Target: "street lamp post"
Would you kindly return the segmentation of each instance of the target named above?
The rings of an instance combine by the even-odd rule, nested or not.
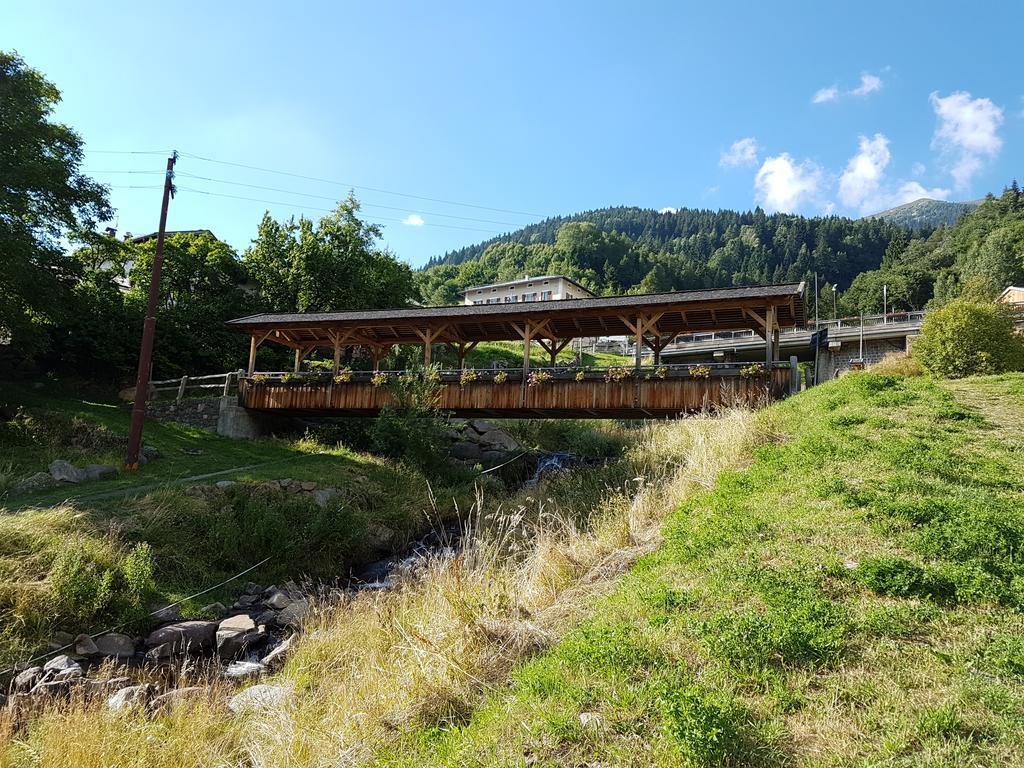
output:
[[[834,283],[832,286],[833,300],[833,320],[837,319],[837,287]]]

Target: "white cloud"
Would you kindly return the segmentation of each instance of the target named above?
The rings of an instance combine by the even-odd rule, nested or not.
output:
[[[872,139],[862,135],[859,140],[859,150],[849,161],[839,180],[839,199],[847,207],[862,208],[867,200],[877,196],[885,170],[892,158],[888,146],[888,138],[877,132]]]
[[[861,214],[873,213],[922,198],[947,199],[951,190],[937,187],[929,189],[916,181],[900,181],[895,189],[885,183],[885,174],[892,158],[887,137],[877,132],[872,138],[860,136],[858,151],[849,161],[839,180],[839,198],[846,207],[858,209]]]
[[[896,191],[891,195],[886,203],[879,210],[892,207],[923,198],[946,200],[951,195],[951,190],[937,187],[929,189],[914,180],[902,183]]]
[[[863,73],[861,77],[860,85],[851,91],[851,95],[861,97],[866,96],[881,89],[883,84],[881,78],[873,74]]]
[[[939,122],[932,140],[932,147],[940,151],[946,160],[957,189],[969,188],[971,178],[983,167],[985,158],[994,158],[1002,149],[1002,139],[996,134],[1004,118],[1004,111],[987,98],[973,98],[969,92],[958,91],[942,98],[934,91],[930,96],[931,103]]]
[[[912,167],[911,171],[911,175],[917,177],[924,175],[926,171],[926,167],[923,163],[919,162],[915,162]]]
[[[812,103],[817,104],[829,102],[837,100],[839,94],[838,87],[835,85],[823,88],[822,88],[815,92],[812,98]]]
[[[809,159],[798,164],[787,152],[780,155],[766,158],[756,175],[754,184],[756,200],[769,212],[779,211],[792,212],[801,206],[817,198],[821,181],[821,169]]]
[[[733,142],[728,151],[721,153],[719,165],[723,167],[728,167],[751,166],[756,165],[758,161],[758,153],[760,148],[755,138],[751,137],[746,137]]]
[[[661,214],[674,214],[678,212],[678,209],[674,207],[665,207],[657,211]]]
[[[410,214],[404,219],[402,223],[409,226],[422,226],[425,224],[424,219],[420,215],[416,214]]]

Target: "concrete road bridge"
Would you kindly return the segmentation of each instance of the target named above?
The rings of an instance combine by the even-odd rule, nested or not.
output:
[[[923,310],[870,315],[859,317],[809,321],[806,326],[788,328],[780,333],[780,356],[796,356],[801,362],[812,362],[815,358],[815,351],[812,345],[812,334],[819,329],[827,332],[828,343],[820,352],[819,364],[830,378],[836,370],[848,370],[852,361],[863,359],[868,365],[877,362],[888,353],[908,351],[909,339],[919,335],[924,316]],[[713,360],[717,362],[742,362],[760,359],[761,339],[751,331],[742,329],[681,335],[662,350],[662,360],[677,364],[700,360]]]

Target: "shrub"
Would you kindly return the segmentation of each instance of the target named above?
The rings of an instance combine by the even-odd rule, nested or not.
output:
[[[967,376],[999,373],[1024,369],[1024,340],[1015,333],[1013,320],[1006,308],[996,304],[958,300],[926,315],[921,335],[914,343],[913,355],[927,371],[935,375],[948,378],[959,378]]]
[[[742,709],[724,693],[708,691],[694,685],[664,691],[660,698],[663,720],[663,729],[673,740],[679,750],[690,763],[701,766],[714,766],[728,764],[742,757],[743,750],[740,729],[743,717]]]
[[[49,573],[49,583],[61,616],[87,624],[100,620],[129,620],[139,617],[150,596],[155,593],[152,553],[148,544],[142,543],[125,555],[99,546],[86,546],[85,542],[75,541],[67,544],[57,553]]]
[[[905,353],[889,353],[880,362],[870,367],[872,373],[902,376],[910,377],[923,375],[924,370],[919,361],[915,358]]]
[[[437,408],[441,387],[434,378],[421,371],[414,370],[390,380],[390,387],[394,405],[383,408],[370,430],[370,441],[375,451],[383,455],[406,462],[429,474],[438,474],[444,465],[447,445],[445,434],[446,427]]]

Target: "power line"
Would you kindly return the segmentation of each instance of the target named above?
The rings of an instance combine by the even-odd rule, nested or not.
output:
[[[336,202],[337,198],[333,196],[320,195],[273,187],[245,183],[222,179],[212,178],[185,172],[180,172],[177,176],[211,182],[299,196]],[[383,209],[409,213],[421,213],[426,215],[514,227],[519,225],[510,222],[455,215],[417,209],[411,209],[359,201],[361,207]],[[137,171],[141,173],[153,173],[149,171]]]
[[[86,149],[85,152],[95,154],[115,154],[138,155],[164,155],[171,154],[174,150],[150,150],[146,151],[136,150],[108,150]]]
[[[217,197],[262,203],[270,205],[281,205],[299,209],[333,213],[334,209],[297,205],[293,202],[287,201],[277,201],[261,199],[215,192],[188,187],[177,186],[177,190],[197,193]],[[428,226],[487,233],[488,234],[502,234],[497,231],[443,224],[424,222],[422,226]],[[398,223],[406,223],[403,219],[376,216],[375,220]]]
[[[181,152],[182,156],[206,162],[264,172],[357,189],[443,204],[452,205],[537,218],[542,218],[542,214],[479,205],[417,195],[361,185],[278,170],[206,157],[186,152]]]

